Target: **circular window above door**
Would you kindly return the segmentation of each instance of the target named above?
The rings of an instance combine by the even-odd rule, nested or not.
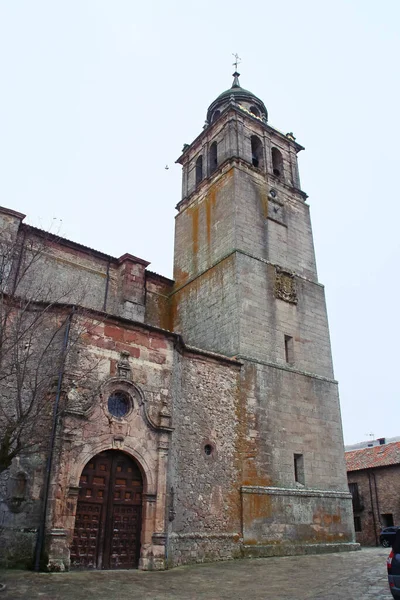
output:
[[[109,413],[113,416],[117,418],[122,418],[126,416],[129,412],[131,408],[131,401],[130,397],[126,394],[122,392],[115,392],[109,396],[107,406]]]

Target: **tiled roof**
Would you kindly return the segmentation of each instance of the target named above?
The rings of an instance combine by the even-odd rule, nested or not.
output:
[[[351,451],[345,452],[347,471],[354,471],[366,469],[393,465],[400,464],[400,442],[392,442],[394,443],[385,444]]]

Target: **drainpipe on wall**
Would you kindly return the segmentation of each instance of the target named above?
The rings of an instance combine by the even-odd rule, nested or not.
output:
[[[51,474],[58,419],[58,409],[60,400],[62,383],[64,372],[66,354],[72,318],[76,308],[73,308],[67,319],[62,349],[62,360],[58,376],[57,391],[53,411],[52,426],[49,451],[47,459],[43,506],[41,520],[39,527],[35,550],[35,557],[34,570],[39,572],[40,566],[40,561],[43,549],[45,534],[47,513]]]
[[[372,489],[371,478],[371,474],[369,471],[368,474],[369,486],[370,492],[370,496],[372,513],[374,530],[375,540],[376,546],[378,546],[378,540],[376,528],[376,521],[374,507]]]
[[[379,503],[379,499],[377,485],[375,472],[372,472],[371,475],[373,476],[375,492],[376,501],[378,516],[379,524],[380,528],[382,527],[381,518],[380,508]]]

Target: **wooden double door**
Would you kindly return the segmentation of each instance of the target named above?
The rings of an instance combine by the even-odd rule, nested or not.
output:
[[[141,518],[143,482],[140,471],[136,463],[122,452],[110,450],[97,455],[87,463],[81,474],[74,534],[71,550],[71,567],[89,569],[127,569],[137,567],[140,553]]]

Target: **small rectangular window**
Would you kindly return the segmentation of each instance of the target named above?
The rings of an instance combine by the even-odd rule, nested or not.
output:
[[[295,480],[297,483],[301,483],[303,485],[305,484],[304,469],[304,459],[303,454],[294,454],[294,468]]]
[[[294,363],[294,350],[293,337],[286,335],[284,336],[285,352],[285,359],[287,363],[292,364]]]
[[[349,490],[354,499],[354,497],[358,497],[359,495],[358,483],[354,482],[348,484],[349,486]]]
[[[361,517],[359,516],[354,516],[354,527],[356,532],[360,532],[362,531],[361,522]]]
[[[385,514],[381,514],[381,521],[382,527],[390,527],[394,525],[393,513],[385,513]]]

